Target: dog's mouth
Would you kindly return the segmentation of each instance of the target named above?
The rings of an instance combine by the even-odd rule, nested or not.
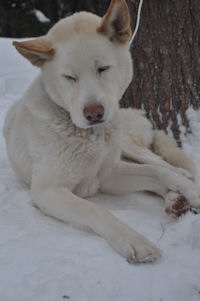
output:
[[[91,127],[95,127],[97,125],[101,124],[105,122],[104,120],[94,120],[96,121],[92,121],[88,123],[88,126]]]

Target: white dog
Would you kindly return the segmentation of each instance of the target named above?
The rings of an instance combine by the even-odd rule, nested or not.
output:
[[[100,235],[120,254],[130,262],[148,262],[160,257],[160,250],[145,238],[123,223],[101,207],[84,199],[99,192],[115,194],[145,190],[157,193],[165,199],[167,213],[178,215],[187,210],[189,206],[200,208],[198,189],[192,181],[194,170],[193,164],[184,153],[174,146],[163,132],[153,130],[148,120],[144,118],[140,111],[119,109],[118,103],[132,78],[132,63],[128,43],[131,34],[128,8],[124,0],[113,0],[105,16],[101,18],[93,14],[83,12],[75,14],[60,21],[44,36],[33,40],[13,43],[19,52],[33,64],[41,68],[41,73],[18,102],[12,106],[7,115],[4,130],[9,158],[15,171],[25,181],[31,184],[31,196],[33,203],[45,213],[62,221],[89,227],[96,233]]]

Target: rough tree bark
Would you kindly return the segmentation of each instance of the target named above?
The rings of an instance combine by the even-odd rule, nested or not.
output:
[[[179,126],[180,120],[189,132],[189,123],[186,113],[187,108],[192,105],[194,109],[199,108],[200,104],[200,20],[200,0],[150,0],[144,0],[141,16],[141,21],[139,30],[131,49],[134,65],[134,78],[121,103],[125,107],[132,106],[138,108],[142,108],[147,112],[147,116],[151,119],[155,127],[165,130],[171,128],[175,139],[180,145],[180,133]],[[127,0],[131,12],[133,27],[134,29],[139,0]]]

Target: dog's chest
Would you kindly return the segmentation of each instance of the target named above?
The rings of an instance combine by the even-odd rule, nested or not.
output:
[[[110,165],[119,158],[120,149],[119,142],[120,129],[115,122],[111,122],[102,128],[93,130],[92,128],[86,129],[81,129],[76,127],[69,118],[57,118],[51,125],[47,124],[45,133],[48,129],[48,134],[45,139],[45,145],[49,145],[48,151],[51,152],[52,148],[58,162],[59,166],[65,166],[62,169],[63,176],[70,180],[70,182],[75,184],[75,186],[83,181],[92,181],[92,179],[96,178],[102,166]]]

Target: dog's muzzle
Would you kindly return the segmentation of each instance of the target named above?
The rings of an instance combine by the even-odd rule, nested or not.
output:
[[[104,107],[100,104],[96,103],[93,103],[86,105],[83,110],[83,114],[85,119],[89,122],[89,125],[93,125],[98,124],[103,122],[104,112]]]

